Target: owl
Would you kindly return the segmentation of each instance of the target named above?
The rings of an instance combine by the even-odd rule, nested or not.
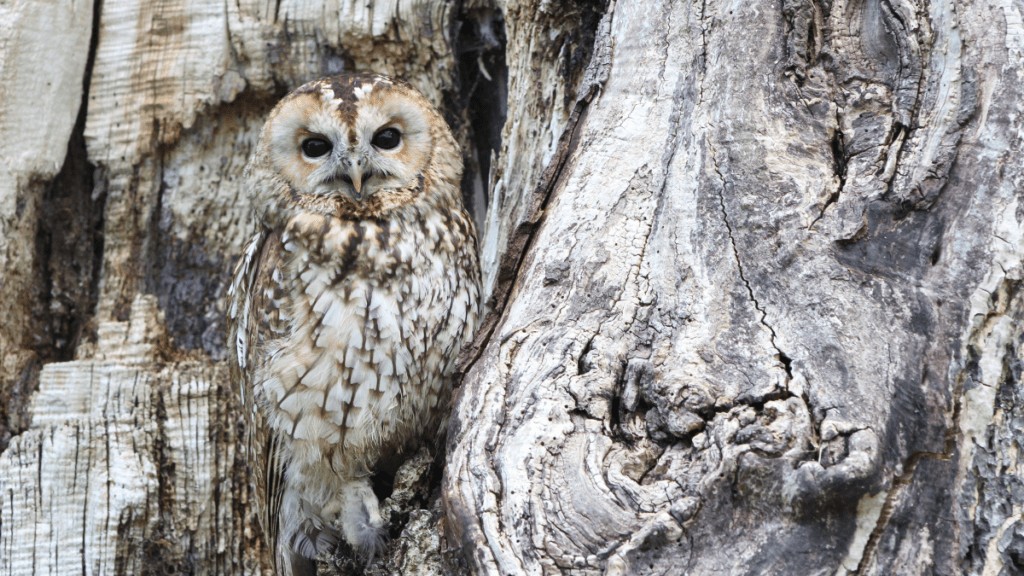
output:
[[[345,75],[315,80],[292,91],[271,110],[245,174],[255,200],[257,229],[235,268],[228,309],[229,345],[247,421],[245,430],[258,514],[275,569],[282,574],[315,574],[313,558],[343,540],[363,556],[371,556],[382,541],[384,524],[371,483],[372,475],[394,469],[414,443],[435,435],[446,416],[451,374],[461,347],[471,337],[478,322],[479,268],[474,227],[460,200],[462,161],[459,148],[443,118],[423,96],[403,82],[378,75]]]

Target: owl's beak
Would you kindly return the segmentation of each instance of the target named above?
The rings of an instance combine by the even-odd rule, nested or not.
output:
[[[357,199],[361,199],[362,180],[363,176],[361,166],[357,165],[353,165],[349,167],[347,174],[349,177]]]
[[[342,166],[342,170],[338,176],[352,187],[352,195],[355,200],[359,201],[363,200],[362,187],[363,189],[364,171],[367,162],[365,157],[357,157],[354,159],[350,158],[343,158],[341,162]]]

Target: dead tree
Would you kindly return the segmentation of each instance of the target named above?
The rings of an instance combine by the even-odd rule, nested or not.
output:
[[[258,573],[245,463],[237,450],[237,408],[224,364],[224,298],[229,272],[252,225],[241,174],[267,110],[290,88],[319,75],[370,69],[406,78],[446,111],[465,149],[465,195],[479,224],[489,317],[464,361],[440,479],[424,456],[403,469],[388,501],[396,536],[371,574],[1013,574],[1024,570],[1024,491],[1019,456],[1024,428],[1023,162],[1024,8],[1014,2],[894,0],[749,2],[597,1],[192,2],[0,3],[0,486],[0,574]],[[335,558],[322,566],[329,573],[349,573],[352,567]]]

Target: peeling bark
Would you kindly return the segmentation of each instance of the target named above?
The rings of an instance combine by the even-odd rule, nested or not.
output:
[[[407,78],[444,110],[466,152],[465,196],[479,226],[489,316],[463,358],[445,455],[421,451],[386,488],[392,539],[385,554],[366,567],[342,551],[320,563],[326,574],[763,574],[1012,574],[1024,570],[1020,444],[1024,430],[1022,260],[1024,9],[1015,3],[890,0],[778,0],[762,3],[572,1],[162,2],[0,3],[0,317],[0,573],[260,573],[259,536],[249,504],[249,474],[237,446],[237,407],[226,378],[223,315],[225,286],[252,221],[241,173],[267,111],[288,89],[318,75],[371,69]]]

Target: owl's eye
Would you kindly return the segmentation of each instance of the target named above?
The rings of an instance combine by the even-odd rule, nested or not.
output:
[[[332,144],[324,138],[312,137],[302,141],[301,148],[303,152],[307,157],[314,158],[322,157],[330,152],[332,148]]]
[[[377,132],[373,137],[371,141],[372,145],[379,149],[388,150],[396,148],[400,144],[401,138],[401,133],[395,128],[386,128]]]

